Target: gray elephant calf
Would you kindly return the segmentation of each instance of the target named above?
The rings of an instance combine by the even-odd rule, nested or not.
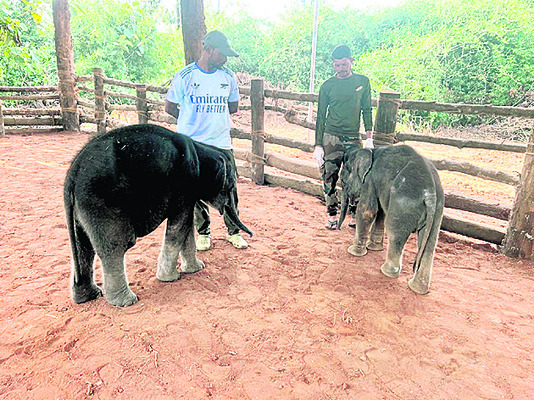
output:
[[[72,298],[78,304],[98,298],[103,292],[94,282],[93,265],[96,252],[102,262],[105,298],[111,305],[126,306],[136,303],[138,298],[129,288],[125,270],[124,259],[126,251],[136,243],[136,239],[152,232],[167,218],[167,223],[163,246],[159,256],[156,278],[163,282],[174,281],[181,277],[177,268],[178,258],[181,258],[181,272],[192,273],[204,268],[204,264],[196,256],[193,221],[195,204],[199,199],[209,203],[221,213],[225,212],[240,229],[252,235],[251,231],[238,219],[237,204],[236,174],[234,164],[226,154],[213,147],[198,143],[183,135],[177,134],[157,125],[135,125],[117,129],[89,141],[76,156],[67,174],[64,189],[64,200],[73,258],[72,283]]]
[[[418,294],[426,294],[429,290],[434,252],[436,247],[443,213],[444,197],[443,191],[436,168],[408,145],[389,146],[371,150],[367,149],[355,149],[346,154],[341,176],[343,196],[339,228],[344,220],[349,203],[358,203],[356,214],[356,231],[353,245],[347,250],[353,255],[364,256],[368,250],[383,250],[384,225],[388,238],[387,258],[380,270],[389,277],[398,277],[401,271],[403,248],[411,233],[417,233],[418,249],[413,267],[415,273],[409,282],[409,287]]]

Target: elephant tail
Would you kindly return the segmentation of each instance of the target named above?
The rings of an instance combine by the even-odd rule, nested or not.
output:
[[[73,260],[73,276],[74,282],[77,282],[80,275],[80,260],[78,250],[75,225],[74,210],[75,200],[74,191],[74,180],[70,176],[71,171],[69,171],[69,175],[65,183],[64,192],[64,202],[68,232],[70,241]]]
[[[418,231],[418,240],[419,244],[417,254],[413,266],[413,271],[417,272],[420,268],[423,255],[428,252],[433,252],[436,244],[442,217],[442,207],[440,207],[435,185],[434,184],[433,190],[425,191],[424,201],[426,210],[426,217],[422,229]],[[419,241],[419,235],[421,235],[421,239]]]

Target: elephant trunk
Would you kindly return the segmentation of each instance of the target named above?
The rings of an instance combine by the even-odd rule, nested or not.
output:
[[[240,220],[238,215],[237,200],[237,193],[231,193],[229,197],[230,199],[229,203],[225,208],[225,212],[232,222],[243,231],[250,235],[250,236],[254,236],[253,235],[252,231],[243,224]]]
[[[347,213],[347,211],[350,201],[349,197],[346,191],[347,190],[344,190],[342,196],[341,206],[340,215],[338,222],[337,228],[340,229],[345,218]]]

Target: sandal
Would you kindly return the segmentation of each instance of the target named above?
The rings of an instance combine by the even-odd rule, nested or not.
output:
[[[331,230],[337,230],[338,221],[336,220],[329,220],[331,219],[327,220],[326,225],[325,223],[325,228]]]

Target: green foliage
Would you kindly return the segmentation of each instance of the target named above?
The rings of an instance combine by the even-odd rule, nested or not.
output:
[[[165,10],[159,7],[155,1],[143,2],[136,1],[96,0],[86,1],[72,1],[74,11],[71,19],[77,74],[90,74],[95,66],[102,67],[108,76],[118,79],[126,79],[138,82],[155,82],[165,75],[171,75],[176,66],[182,64],[183,52],[179,50],[180,46],[180,36],[170,28],[165,32],[159,32],[157,28],[159,21],[169,19]]]
[[[0,0],[0,80],[6,85],[45,84],[57,80],[54,75],[50,73],[51,61],[55,68],[54,44],[53,38],[50,34],[51,24],[51,15],[48,11],[46,5],[40,0]]]

